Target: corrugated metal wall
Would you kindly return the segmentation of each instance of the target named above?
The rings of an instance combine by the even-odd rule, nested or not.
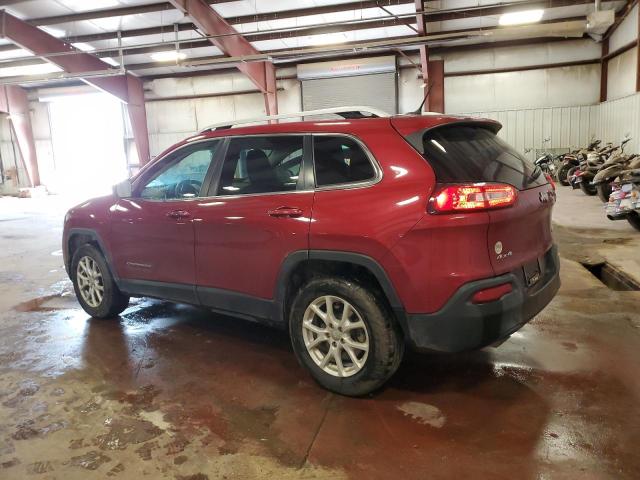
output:
[[[490,118],[499,121],[503,126],[499,135],[518,150],[522,152],[526,149],[533,149],[526,155],[533,160],[536,150],[545,147],[557,149],[566,149],[587,144],[591,136],[598,134],[598,105],[586,106],[565,107],[477,112],[469,112],[470,116]],[[543,140],[548,137],[552,140],[550,144],[544,145]]]
[[[628,132],[632,138],[624,150],[630,153],[640,153],[640,93],[622,98],[608,101],[598,105],[517,110],[470,112],[469,116],[490,118],[501,122],[503,127],[499,135],[521,152],[529,148],[534,150],[527,155],[533,159],[535,149],[543,149],[543,138],[551,137],[550,148],[563,149],[586,145],[593,136],[607,142],[619,143]]]
[[[596,120],[596,128],[599,138],[616,143],[620,142],[625,134],[629,133],[633,139],[626,146],[625,151],[629,153],[640,153],[640,94],[634,94],[621,98],[608,101],[598,105],[599,114]]]

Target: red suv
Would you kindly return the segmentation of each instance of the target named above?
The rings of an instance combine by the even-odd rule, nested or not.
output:
[[[65,265],[83,309],[95,318],[114,317],[125,309],[131,296],[152,297],[203,306],[219,312],[288,328],[295,355],[321,385],[344,395],[361,395],[380,387],[397,369],[406,345],[421,351],[460,352],[495,344],[509,337],[549,303],[559,288],[559,262],[551,231],[551,212],[555,199],[554,185],[540,170],[495,135],[501,126],[495,121],[438,115],[361,118],[359,112],[349,111],[340,119],[208,129],[167,150],[130,180],[116,186],[112,195],[87,201],[69,211],[65,219],[63,246]]]

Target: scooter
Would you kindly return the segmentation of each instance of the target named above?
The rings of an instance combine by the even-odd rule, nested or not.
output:
[[[554,157],[550,152],[545,152],[544,154],[537,158],[534,162],[535,165],[539,167],[544,173],[549,175],[554,178],[556,178],[556,173],[558,170],[558,163],[560,155]],[[545,138],[543,141],[543,145],[550,142],[550,138]]]
[[[619,146],[610,155],[602,165],[598,169],[589,185],[590,188],[595,187],[596,192],[603,203],[607,202],[611,193],[611,187],[610,183],[623,171],[627,168],[628,162],[633,159],[635,155],[630,156],[624,154],[624,149],[626,145],[632,138],[627,133]]]
[[[612,192],[605,207],[606,216],[611,220],[619,220],[626,219],[635,229],[640,231],[640,157],[637,157],[630,162],[628,169],[620,173],[619,180],[612,184]]]
[[[586,159],[582,160],[577,168],[573,172],[569,179],[571,185],[573,189],[579,188],[587,195],[592,196],[597,194],[597,188],[590,183],[600,168],[613,153],[617,151],[620,147],[608,143],[607,146],[601,149],[597,152],[591,152],[586,155]]]
[[[574,150],[570,153],[564,154],[561,159],[561,164],[558,169],[557,175],[557,179],[562,185],[566,186],[570,185],[569,179],[570,177],[578,167],[581,160],[585,159],[587,154],[597,150],[602,140],[593,140],[586,148]]]
[[[637,154],[627,155],[621,153],[616,155],[612,155],[601,167],[592,180],[591,184],[596,186],[598,196],[603,203],[608,202],[612,191],[612,184],[624,171],[637,167],[632,166],[640,159]]]

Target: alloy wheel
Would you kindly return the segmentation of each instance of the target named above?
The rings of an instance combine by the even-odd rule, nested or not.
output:
[[[83,299],[91,308],[97,308],[102,302],[104,295],[104,285],[103,276],[99,266],[95,260],[88,256],[84,256],[79,260],[76,273],[78,288]]]
[[[356,374],[365,366],[370,347],[369,335],[361,314],[347,301],[339,297],[327,295],[319,297],[309,304],[303,316],[302,329],[303,338],[306,349],[313,360],[324,372],[337,377],[348,377]]]

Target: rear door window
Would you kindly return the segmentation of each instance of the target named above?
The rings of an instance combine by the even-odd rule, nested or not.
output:
[[[313,141],[314,163],[316,183],[318,187],[366,181],[376,178],[376,171],[368,156],[356,140],[348,137],[324,135],[315,135]]]
[[[452,125],[429,129],[422,136],[422,145],[423,155],[435,171],[437,181],[441,183],[474,182],[497,182],[509,184],[521,190],[547,184],[542,171],[489,129],[478,125]]]
[[[223,164],[217,195],[236,195],[291,191],[297,190],[300,183],[300,173],[303,157],[303,135],[284,135],[282,136],[268,136],[237,138],[231,139]]]

